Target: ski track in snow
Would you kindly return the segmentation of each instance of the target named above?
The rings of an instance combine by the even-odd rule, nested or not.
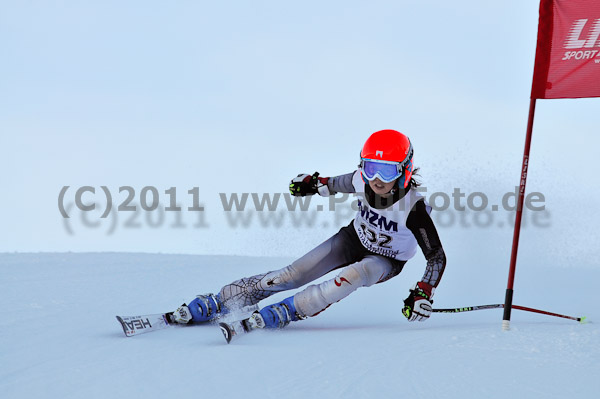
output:
[[[599,268],[520,268],[515,289],[515,303],[574,316],[586,315],[592,322],[587,324],[514,310],[511,332],[501,332],[502,310],[486,310],[461,314],[437,314],[425,323],[407,323],[400,313],[401,303],[422,267],[406,270],[393,280],[367,289],[361,289],[317,317],[296,323],[281,331],[260,331],[239,337],[227,346],[217,326],[175,327],[126,339],[114,316],[154,313],[171,310],[198,294],[213,291],[236,278],[285,266],[291,259],[224,256],[159,255],[127,253],[103,253],[37,254],[0,254],[0,291],[3,305],[0,315],[0,390],[3,398],[42,398],[201,397],[302,398],[311,396],[339,398],[357,397],[498,398],[535,398],[596,397],[600,389],[600,327],[599,294],[595,287],[600,278]],[[436,295],[434,307],[454,307],[503,302],[506,269],[490,269],[489,274],[501,276],[484,288],[479,275],[466,280],[460,266],[448,270]],[[286,297],[288,293],[266,299],[261,306]]]

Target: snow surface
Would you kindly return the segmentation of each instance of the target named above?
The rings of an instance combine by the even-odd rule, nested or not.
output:
[[[501,332],[502,310],[488,310],[459,314],[436,314],[426,323],[407,323],[398,309],[410,286],[423,269],[408,265],[401,275],[388,282],[356,292],[317,317],[293,324],[281,331],[261,331],[240,337],[228,346],[216,326],[176,327],[126,339],[114,316],[144,314],[171,310],[196,294],[213,291],[236,278],[284,266],[292,259],[225,256],[201,256],[124,253],[34,253],[30,254],[0,254],[0,294],[3,306],[0,312],[0,391],[3,398],[29,398],[288,397],[329,397],[536,398],[597,397],[600,390],[600,324],[586,324],[514,310],[511,332]],[[584,267],[574,268],[522,266],[519,271],[514,302],[518,304],[576,316],[586,315],[591,321],[600,320],[598,283],[600,276],[598,268]],[[506,271],[502,268],[486,269],[486,277],[460,271],[467,268],[455,265],[454,273],[447,273],[436,295],[435,307],[450,307],[502,302]],[[285,297],[279,294],[263,304]]]

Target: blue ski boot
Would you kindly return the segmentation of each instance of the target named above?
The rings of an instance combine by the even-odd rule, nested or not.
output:
[[[252,312],[258,309],[258,305],[236,306],[236,303],[226,303],[222,299],[220,293],[216,295],[212,294],[198,295],[188,305],[184,304],[171,314],[171,321],[181,324],[194,323],[201,323],[210,322],[229,314],[235,317],[246,317]]]
[[[177,309],[173,314],[173,321],[181,324],[209,322],[228,313],[229,309],[223,305],[219,295],[208,294],[204,295],[199,295],[189,303],[189,305],[184,304]]]
[[[282,328],[288,325],[291,322],[307,318],[299,314],[296,309],[294,303],[294,297],[291,296],[278,303],[265,307],[259,311],[254,312],[248,320],[249,327],[252,329],[259,328]]]
[[[229,311],[227,307],[223,306],[222,302],[220,298],[220,294],[215,295],[213,294],[208,294],[206,295],[198,295],[195,299],[190,302],[189,307],[193,322],[204,322],[211,321],[226,314]]]
[[[294,296],[287,298],[280,302],[263,308],[259,311],[256,311],[248,318],[236,321],[232,323],[220,322],[219,326],[227,342],[230,343],[233,337],[241,334],[248,333],[257,329],[270,329],[283,328],[293,321],[302,320],[307,318],[296,310],[294,303]]]

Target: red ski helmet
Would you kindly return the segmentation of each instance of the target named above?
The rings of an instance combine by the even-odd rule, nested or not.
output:
[[[388,129],[375,132],[368,138],[363,147],[360,155],[361,159],[360,167],[363,180],[367,183],[377,178],[387,183],[391,182],[398,179],[398,186],[402,188],[406,188],[411,180],[413,169],[413,147],[408,137],[398,131]]]

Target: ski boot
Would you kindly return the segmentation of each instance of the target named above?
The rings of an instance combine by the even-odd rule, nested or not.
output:
[[[294,305],[294,296],[287,298],[280,302],[266,307],[258,311],[254,311],[250,317],[230,323],[223,322],[219,323],[220,328],[227,342],[229,344],[234,336],[247,333],[257,329],[270,329],[283,328],[293,321],[302,320],[308,318],[298,313]]]
[[[253,328],[283,328],[293,321],[304,319],[307,318],[299,314],[296,309],[294,303],[294,297],[291,296],[278,303],[265,307],[259,311],[254,312],[248,320],[253,326]]]
[[[221,298],[221,294],[207,294],[203,295],[199,295],[187,305],[185,303],[169,316],[169,321],[181,324],[193,324],[210,322],[225,316],[236,318],[247,317],[249,314],[258,309],[258,305],[236,306],[236,303],[227,302],[227,305]]]
[[[196,323],[200,323],[212,321],[228,313],[229,309],[224,306],[220,298],[220,294],[208,294],[204,295],[199,295],[187,305],[185,303],[170,315],[170,321],[181,324]]]

